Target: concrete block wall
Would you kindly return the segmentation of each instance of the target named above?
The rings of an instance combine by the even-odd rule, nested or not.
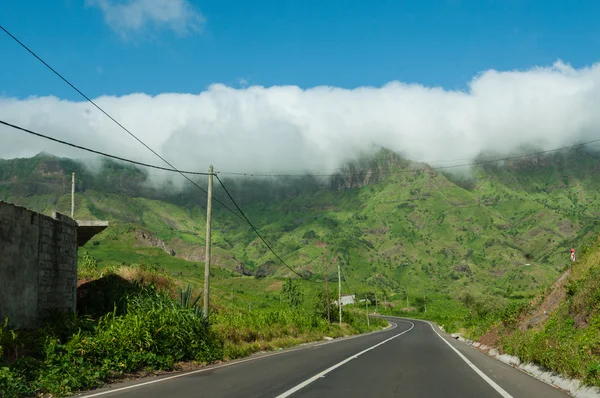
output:
[[[59,213],[54,213],[52,218],[45,217],[40,220],[39,255],[38,282],[38,313],[47,313],[54,310],[67,311],[75,311],[76,299],[77,267],[77,222]]]
[[[9,318],[9,323],[13,326],[26,328],[35,327],[53,311],[74,311],[76,306],[77,256],[77,223],[68,217],[58,213],[50,217],[4,202],[0,202],[0,319]]]

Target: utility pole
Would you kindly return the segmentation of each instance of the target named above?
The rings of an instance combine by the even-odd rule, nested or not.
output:
[[[376,310],[375,312],[377,315],[378,311],[378,307],[377,298],[377,294],[375,290],[375,298]]]
[[[205,262],[204,291],[204,303],[203,314],[205,319],[207,319],[209,314],[209,288],[210,270],[211,248],[211,232],[212,210],[212,200],[213,178],[213,168],[212,164],[209,168],[208,187],[206,227],[206,239]]]
[[[368,327],[370,327],[370,323],[368,311],[368,299],[365,293],[366,314]]]
[[[338,271],[338,297],[339,317],[339,324],[341,328],[342,322],[342,311],[341,292],[341,273],[340,262],[337,263]]]
[[[73,172],[72,175],[71,195],[71,216],[72,220],[74,218],[75,198],[75,172]]]
[[[328,284],[329,275],[328,272],[328,261],[326,261],[326,277],[325,286],[326,290],[327,310],[327,315],[328,323],[331,323],[330,306],[330,300]]]

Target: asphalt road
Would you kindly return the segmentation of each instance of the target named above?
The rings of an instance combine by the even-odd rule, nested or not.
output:
[[[568,395],[451,338],[427,322],[389,318],[394,327],[381,332],[291,349],[172,376],[160,377],[113,385],[84,395],[88,397],[118,397],[131,398],[154,397],[187,397],[234,398],[263,397],[267,398],[306,397],[346,398],[353,397],[417,397],[422,398],[451,397],[564,398]]]

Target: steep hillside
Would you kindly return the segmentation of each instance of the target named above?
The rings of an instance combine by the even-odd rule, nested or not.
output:
[[[542,294],[534,300],[517,316],[496,326],[487,334],[480,339],[484,344],[496,346],[505,352],[519,357],[522,361],[538,363],[547,368],[584,381],[588,384],[600,386],[600,309],[600,238],[583,249],[582,255],[573,265],[566,269],[559,279]]]
[[[600,158],[596,153],[578,150],[474,168],[466,175],[444,173],[408,161],[388,151],[348,164],[344,170],[326,179],[312,176],[263,178],[245,177],[223,179],[249,217],[289,264],[310,279],[323,281],[326,267],[337,256],[347,283],[343,290],[379,291],[385,299],[398,300],[408,294],[444,299],[458,297],[465,292],[506,298],[531,298],[556,278],[564,266],[571,246],[579,247],[598,231],[600,177],[596,176]],[[153,187],[142,170],[109,162],[94,173],[76,161],[41,154],[33,158],[0,161],[0,198],[46,213],[56,210],[69,213],[70,171],[77,171],[76,217],[109,219],[114,225],[84,248],[103,265],[142,261],[168,269],[177,261],[185,261],[175,270],[200,278],[204,256],[205,200],[202,193],[192,188],[180,190]],[[216,204],[213,229],[215,264],[239,275],[253,275],[257,277],[290,275],[243,222]],[[214,196],[233,208],[218,186]]]

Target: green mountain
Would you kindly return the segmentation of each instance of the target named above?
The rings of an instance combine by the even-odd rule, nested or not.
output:
[[[507,298],[529,298],[554,281],[568,260],[570,247],[580,247],[599,232],[600,196],[599,155],[584,148],[499,163],[482,164],[469,170],[467,174],[454,174],[412,162],[388,151],[347,164],[342,171],[330,177],[311,176],[262,178],[256,177],[221,178],[248,217],[290,267],[308,279],[324,281],[328,265],[330,276],[334,276],[334,259],[340,262],[345,281],[344,289],[357,292],[378,291],[385,300],[398,301],[408,295],[443,299],[460,297],[464,292]],[[29,159],[0,160],[0,198],[44,213],[70,211],[70,180],[72,171],[77,172],[76,219],[108,219],[112,226],[83,248],[102,265],[142,262],[185,276],[200,278],[203,271],[206,197],[192,186],[181,189],[169,182],[153,185],[147,173],[134,167],[106,161],[92,171],[78,161],[41,154]],[[253,278],[293,276],[263,244],[245,222],[215,202],[213,220],[213,262],[224,276]],[[216,182],[215,197],[230,208],[236,209]],[[201,179],[198,185],[206,187],[206,181]]]

